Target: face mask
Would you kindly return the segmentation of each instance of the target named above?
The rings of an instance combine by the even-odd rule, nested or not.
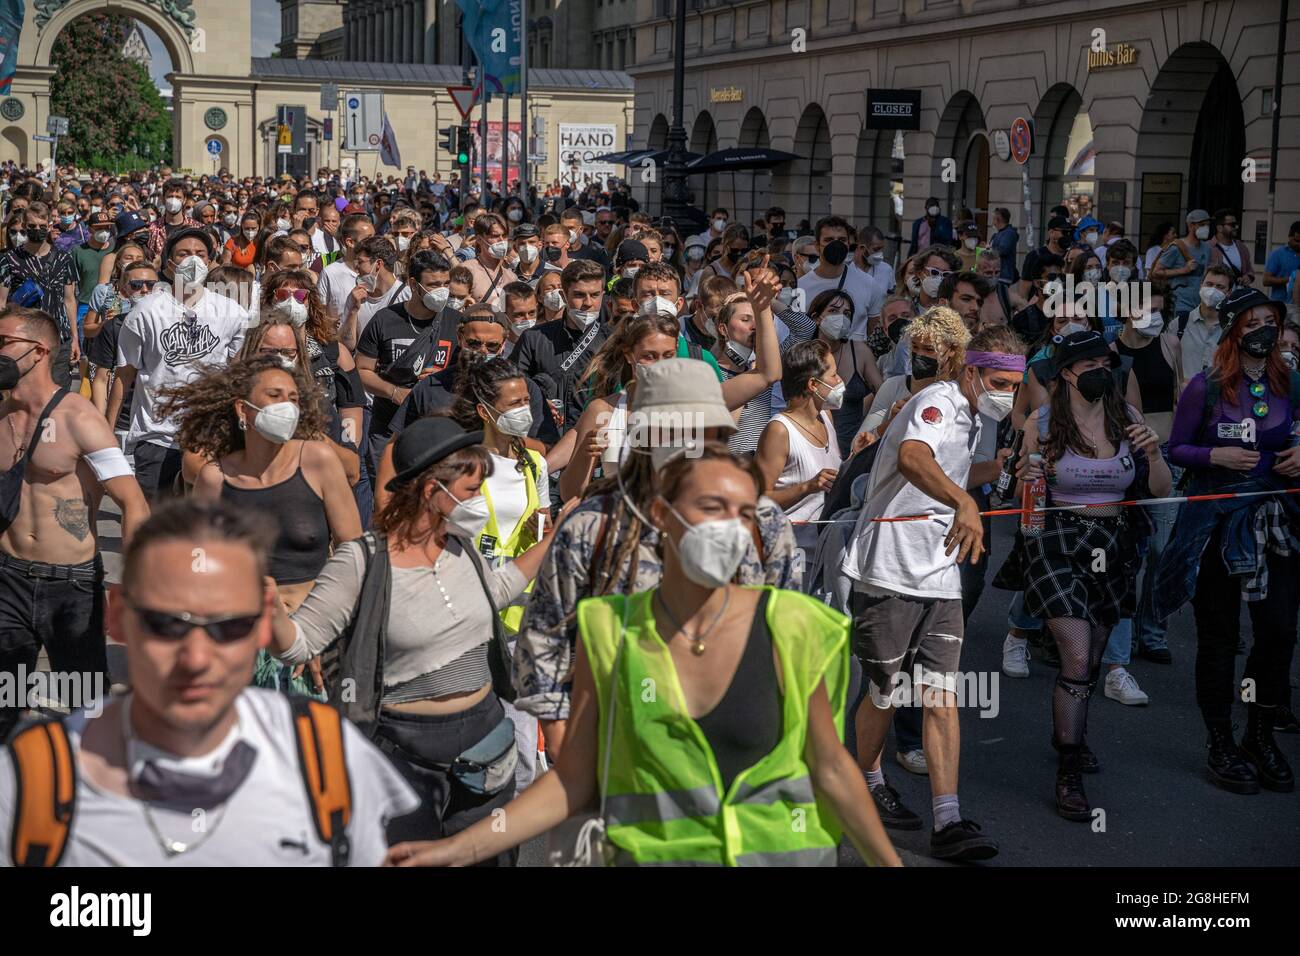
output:
[[[662,315],[672,318],[676,318],[678,313],[675,302],[667,297],[657,295],[641,303],[640,314],[644,316]]]
[[[1084,272],[1084,280],[1090,282],[1095,283],[1100,281],[1101,277],[1101,269],[1089,269]]]
[[[977,367],[976,374],[980,381],[981,391],[977,398],[977,407],[979,412],[996,421],[1001,421],[1009,415],[1014,404],[1015,392],[1003,392],[987,390]]]
[[[556,311],[564,308],[565,304],[562,291],[558,288],[547,291],[543,297],[544,307],[552,311]]]
[[[921,281],[921,288],[925,295],[930,298],[937,298],[943,281],[943,277],[926,275]]]
[[[1204,241],[1209,239],[1211,231],[1208,226],[1202,226],[1197,229],[1195,234],[1198,240]]]
[[[1272,352],[1278,340],[1278,331],[1276,327],[1270,326],[1265,326],[1248,333],[1242,337],[1241,342],[1242,348],[1251,356],[1257,358],[1264,358]]]
[[[517,208],[511,208],[506,215],[511,222],[520,222],[523,218],[523,211]]]
[[[444,516],[446,522],[449,527],[472,540],[476,540],[488,523],[490,516],[489,506],[484,495],[476,495],[462,501],[455,498],[446,486],[439,482],[437,484],[457,503],[450,513]]]
[[[977,238],[969,237],[964,240],[964,245],[968,250],[972,250],[976,249],[978,242]]]
[[[639,271],[640,267],[630,266],[622,270],[622,276],[627,279],[633,279]]]
[[[940,212],[940,207],[936,205],[932,205],[927,208],[927,214],[931,217],[937,217]]]
[[[831,388],[829,392],[823,399],[826,408],[833,410],[837,410],[842,407],[846,390],[846,383],[842,382]],[[825,386],[825,383],[818,382],[817,384]]]
[[[35,243],[43,243],[48,237],[48,230],[43,228],[33,228],[29,227],[27,233],[27,241]]]
[[[251,242],[256,238],[258,230],[254,229],[247,230],[243,230],[243,234],[247,240]]]
[[[24,245],[28,242],[28,237],[26,233],[19,231],[10,232],[10,245],[16,247]]]
[[[535,246],[526,244],[519,247],[518,252],[520,261],[526,264],[530,264],[537,260],[539,256],[539,249]]]
[[[455,311],[461,310],[464,306],[466,300],[461,297],[451,297],[449,296],[446,301],[447,307]]]
[[[937,358],[920,354],[913,354],[911,360],[911,373],[913,378],[923,380],[937,376],[939,369],[939,363]]]
[[[1159,312],[1154,312],[1148,317],[1141,320],[1135,320],[1134,325],[1134,330],[1144,337],[1153,338],[1159,335],[1163,328],[1164,323]],[[1139,325],[1139,321],[1144,323]]]
[[[186,257],[178,264],[174,268],[175,277],[182,285],[187,287],[202,284],[208,273],[208,267],[199,256],[190,255]]]
[[[687,261],[693,265],[698,265],[704,258],[705,254],[705,250],[697,246],[692,246],[685,254]]]
[[[299,418],[299,407],[291,402],[277,402],[258,409],[253,424],[254,429],[267,440],[281,445],[291,439],[296,431]],[[258,408],[250,402],[244,401],[249,407]]]
[[[728,224],[728,220],[720,217],[713,219],[712,224],[715,232],[721,233],[725,230]]]
[[[833,240],[822,249],[821,256],[830,266],[837,267],[844,262],[848,254],[848,244],[840,240]]]
[[[376,289],[378,276],[377,273],[358,275],[358,284],[364,287],[368,292],[372,292]]]
[[[238,216],[234,213],[223,215],[223,222],[228,228],[232,228],[238,224]]]
[[[275,303],[274,309],[289,318],[294,326],[301,327],[306,324],[309,314],[307,303],[299,302],[291,295],[289,298]]]
[[[692,526],[669,504],[668,509],[687,530],[680,540],[672,545],[676,551],[683,573],[694,583],[707,588],[723,587],[734,577],[752,542],[751,533],[740,519],[708,520]]]
[[[92,238],[95,243],[102,245],[108,243],[112,235],[110,232],[101,230],[93,233]]]
[[[851,323],[850,317],[843,313],[835,312],[823,314],[819,327],[824,336],[831,341],[842,341],[847,339]]]
[[[183,203],[181,199],[177,197],[166,198],[164,204],[166,211],[170,214],[175,214],[181,210]]]
[[[396,236],[396,247],[399,252],[404,252],[408,250],[412,239],[408,236]]]
[[[1295,371],[1300,365],[1300,359],[1295,352],[1291,351],[1283,352],[1283,359],[1288,368]]]
[[[1075,386],[1084,400],[1090,403],[1097,402],[1106,395],[1114,384],[1114,377],[1109,368],[1099,367],[1087,371],[1077,376]]]
[[[505,257],[509,251],[509,244],[506,240],[494,241],[488,245],[488,251],[494,258],[501,259]]]
[[[281,218],[276,220],[276,227],[279,232],[287,232],[292,227],[292,223],[288,220]]]
[[[1099,234],[1094,231],[1086,232],[1083,238],[1085,243],[1091,246],[1097,245],[1099,238]]]
[[[754,354],[753,349],[739,342],[732,341],[727,343],[726,348],[735,363],[743,367],[748,366],[752,359]]]
[[[1059,333],[1062,337],[1066,337],[1077,332],[1087,331],[1087,326],[1074,322],[1069,322],[1063,327]]]
[[[669,244],[662,245],[662,257],[665,261],[669,259],[674,255],[675,249],[674,245]]]
[[[62,228],[67,229],[71,228],[75,222],[75,216],[69,215],[65,215],[59,218]]]
[[[1131,268],[1127,266],[1114,266],[1109,269],[1110,278],[1117,283],[1123,283],[1128,281],[1132,274]]]
[[[587,328],[591,326],[599,316],[599,310],[581,310],[570,308],[568,311],[581,328]]]
[[[1202,286],[1199,291],[1199,296],[1202,303],[1209,309],[1217,309],[1226,296],[1226,293],[1217,288],[1209,286]]]
[[[532,415],[530,407],[526,405],[497,414],[495,425],[502,434],[518,437],[526,437],[532,426]],[[484,402],[483,404],[491,411],[496,412],[496,409]]]
[[[277,192],[274,190],[270,190],[268,193],[269,198],[273,200],[277,197]]]
[[[444,305],[448,303],[450,296],[449,289],[445,287],[424,291],[422,286],[419,287],[422,291],[421,297],[421,301],[425,308],[431,311],[440,311]]]
[[[579,240],[579,234],[576,230],[570,229],[568,230],[569,242],[570,247]]]
[[[922,287],[921,279],[914,275],[909,275],[906,279],[905,283],[910,293],[914,296],[920,295]]]
[[[91,215],[97,213],[101,211],[101,206],[92,204],[90,208]]]
[[[0,355],[0,390],[9,391],[16,386],[25,373],[19,371],[18,362],[36,349],[34,346],[16,359],[8,356]]]

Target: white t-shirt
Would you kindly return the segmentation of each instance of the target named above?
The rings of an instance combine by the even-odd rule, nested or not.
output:
[[[961,599],[962,593],[956,553],[945,555],[943,542],[952,525],[954,511],[909,483],[898,470],[898,451],[903,441],[918,440],[929,445],[941,470],[959,487],[965,488],[980,436],[980,421],[956,382],[944,381],[926,387],[910,399],[888,428],[877,453],[864,503],[840,569],[855,582],[854,589],[907,595],[927,599]],[[877,522],[872,519],[930,513],[940,519],[899,522]]]
[[[174,439],[179,423],[173,420],[159,420],[155,415],[158,391],[164,387],[186,384],[201,376],[207,367],[223,367],[239,354],[250,318],[249,312],[231,299],[207,290],[189,309],[174,298],[169,288],[161,287],[135,305],[125,319],[119,335],[117,363],[137,368],[138,373],[132,401],[131,424],[127,438],[128,451],[141,440],[168,447],[177,447]]]
[[[893,268],[887,261],[874,262],[868,262],[869,269],[864,270],[859,268],[856,263],[850,260],[849,265],[850,269],[873,279],[886,295],[893,291],[896,283],[896,276]]]
[[[877,282],[860,270],[846,265],[847,270],[842,289],[854,302],[854,314],[848,338],[864,342],[868,337],[868,318],[880,315],[885,293]],[[810,271],[797,280],[797,287],[805,293],[803,311],[807,311],[818,294],[824,291],[840,288],[840,277],[823,278],[814,271]]]
[[[117,866],[331,866],[330,848],[317,836],[300,766],[288,698],[278,692],[248,687],[237,699],[240,738],[258,751],[249,777],[223,806],[206,812],[204,821],[210,836],[195,832],[192,814],[150,805],[152,821],[166,838],[196,845],[181,855],[168,857],[149,825],[140,801],[102,790],[78,772],[75,817],[61,865],[66,867]],[[348,830],[351,866],[370,867],[383,863],[387,850],[385,822],[418,809],[419,797],[387,759],[353,726],[344,720],[345,751],[350,779],[352,814]],[[7,750],[0,758],[0,865],[9,865],[16,783],[12,759]],[[65,722],[74,754],[79,752],[82,733],[90,718],[80,710]],[[117,720],[118,710],[106,716]]]
[[[377,298],[367,298],[358,308],[356,321],[357,325],[356,334],[358,339],[366,327],[377,312],[392,305],[404,302],[410,299],[411,290],[408,283],[396,280],[387,292]]]
[[[346,313],[346,300],[356,286],[358,273],[340,257],[332,263],[324,267],[318,280],[318,291],[329,313],[341,321]]]
[[[488,493],[500,536],[504,540],[512,536],[527,507],[527,493],[524,481],[533,480],[531,471],[519,472],[517,459],[492,454],[493,474],[487,479]],[[550,503],[549,476],[545,460],[542,459],[535,485],[540,508],[548,508]]]

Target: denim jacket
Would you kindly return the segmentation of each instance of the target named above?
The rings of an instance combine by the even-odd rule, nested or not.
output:
[[[1180,504],[1170,542],[1164,549],[1155,579],[1153,612],[1157,620],[1163,621],[1191,598],[1194,593],[1203,551],[1216,529],[1222,527],[1221,545],[1223,562],[1231,576],[1253,576],[1257,571],[1257,544],[1255,536],[1255,513],[1268,500],[1265,496]],[[1193,472],[1187,487],[1187,495],[1267,491],[1289,487],[1290,483],[1269,475],[1223,484],[1210,475]],[[1300,526],[1300,503],[1294,495],[1279,495],[1275,497],[1294,528]]]

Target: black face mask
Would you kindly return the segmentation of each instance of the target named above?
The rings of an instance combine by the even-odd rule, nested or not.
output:
[[[563,250],[548,245],[544,250],[544,256],[546,261],[552,263],[558,262],[563,254]]]
[[[16,359],[5,355],[0,355],[0,391],[7,391],[12,390],[26,373],[20,371],[18,362],[37,348],[33,346]]]
[[[32,228],[27,230],[27,235],[30,242],[39,244],[44,242],[48,236],[48,230],[39,228]]]
[[[832,266],[838,266],[844,262],[848,254],[848,244],[840,240],[833,240],[824,247],[821,253],[826,262]]]
[[[891,322],[886,331],[889,338],[896,345],[899,341],[905,329],[910,323],[911,319],[906,317],[895,319]]]
[[[911,359],[911,374],[914,379],[928,379],[936,376],[939,369],[939,364],[937,359],[929,356],[914,354]]]
[[[1274,350],[1278,337],[1278,332],[1275,326],[1266,326],[1254,330],[1244,335],[1241,340],[1241,346],[1246,353],[1256,358],[1265,358]]]
[[[303,220],[302,227],[307,230],[313,229],[319,220],[315,217],[308,217]]]
[[[1075,386],[1083,398],[1090,403],[1098,401],[1106,395],[1114,385],[1114,377],[1110,369],[1103,367],[1099,367],[1087,371],[1077,376]]]

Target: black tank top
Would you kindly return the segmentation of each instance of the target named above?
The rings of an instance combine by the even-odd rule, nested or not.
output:
[[[315,580],[329,557],[330,531],[323,501],[310,486],[303,475],[300,460],[298,469],[289,479],[271,487],[256,489],[239,489],[223,479],[221,498],[242,509],[258,509],[278,522],[279,533],[269,560],[269,572],[278,584],[296,584]]]
[[[856,341],[849,340],[852,362],[852,376],[844,378],[846,386],[843,402],[840,408],[833,411],[832,416],[841,457],[848,458],[851,444],[864,418],[864,401],[871,391],[867,383],[859,373],[856,361]]]
[[[1144,413],[1172,412],[1174,408],[1174,395],[1176,384],[1174,371],[1164,356],[1162,347],[1158,338],[1154,338],[1149,345],[1139,348],[1134,348],[1117,339],[1115,343],[1120,354],[1132,358],[1131,374],[1137,378]]]
[[[773,657],[773,647],[766,619],[766,607],[769,594],[765,590],[759,600],[746,646],[731,682],[722,698],[712,711],[696,719],[714,754],[726,791],[740,773],[757,763],[777,746],[783,730],[781,693]]]

